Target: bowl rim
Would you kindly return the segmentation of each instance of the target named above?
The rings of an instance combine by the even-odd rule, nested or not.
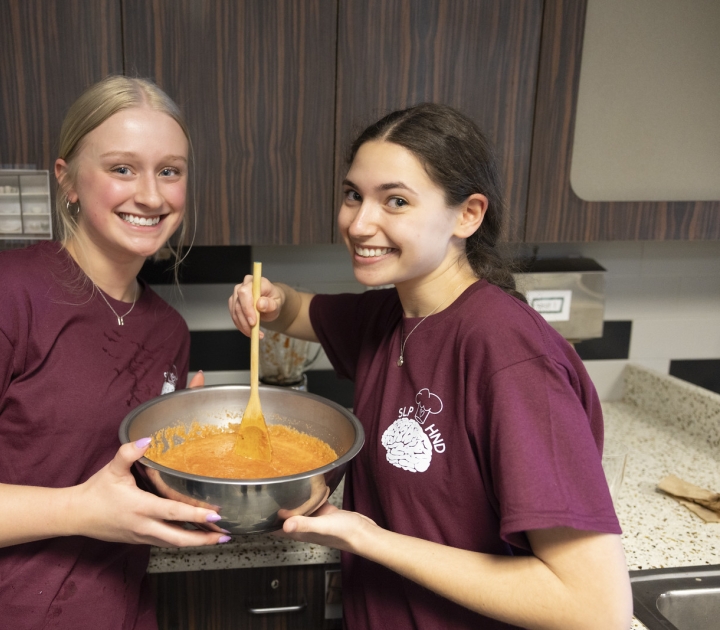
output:
[[[265,485],[285,483],[302,480],[322,474],[326,474],[338,468],[346,466],[359,452],[364,444],[365,437],[363,427],[358,418],[347,408],[331,400],[312,393],[298,390],[290,390],[285,387],[260,384],[259,390],[275,390],[292,391],[292,395],[310,398],[326,405],[338,411],[349,420],[355,431],[355,437],[351,446],[344,455],[324,466],[300,473],[278,477],[245,479],[230,479],[199,475],[176,470],[157,463],[144,456],[136,461],[147,467],[173,476],[192,481],[236,486],[249,485]],[[141,404],[128,413],[120,424],[118,434],[121,444],[130,443],[129,427],[135,417],[147,409],[169,398],[190,395],[200,391],[215,390],[249,391],[250,385],[221,384],[205,386],[198,388],[188,388],[155,397]]]

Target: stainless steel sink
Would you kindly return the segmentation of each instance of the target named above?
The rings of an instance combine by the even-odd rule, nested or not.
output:
[[[652,630],[718,630],[720,626],[720,565],[707,565],[703,566],[637,571],[630,572],[635,617]]]

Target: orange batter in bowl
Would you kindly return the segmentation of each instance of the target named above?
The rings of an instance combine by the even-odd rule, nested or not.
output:
[[[146,455],[152,461],[175,470],[205,476],[230,479],[248,479],[271,478],[301,473],[321,467],[337,459],[335,451],[324,441],[282,425],[268,425],[273,458],[268,462],[246,458],[234,453],[236,435],[231,426],[227,427],[194,424],[186,434],[184,426],[167,428],[155,434]]]

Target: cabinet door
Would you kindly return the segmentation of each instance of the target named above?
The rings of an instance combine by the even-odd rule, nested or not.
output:
[[[336,176],[336,204],[340,198],[340,183],[346,171],[345,156],[350,142],[363,127],[392,110],[427,101],[439,102],[456,107],[473,118],[492,140],[498,152],[510,215],[509,235],[512,240],[522,240],[531,144],[536,78],[543,4],[541,0],[453,0],[346,0],[340,3],[338,46],[338,80]]]
[[[337,0],[206,0],[125,0],[123,4],[125,73],[152,77],[180,104],[188,120],[194,143],[195,175],[193,180],[198,212],[196,245],[257,244],[303,244],[331,242],[332,228],[332,168]]]
[[[155,590],[158,610],[158,625],[160,630],[202,630],[209,628],[220,630],[243,628],[247,630],[330,630],[341,627],[341,620],[325,620],[325,571],[330,568],[337,569],[338,565],[305,565],[284,567],[268,567],[252,569],[234,569],[153,574],[149,576],[151,584]]]
[[[546,0],[538,80],[538,86],[527,216],[526,241],[531,242],[554,242],[618,240],[720,239],[720,201],[678,202],[608,202],[584,201],[573,192],[570,183],[570,174],[587,0]]]
[[[4,165],[52,170],[57,155],[60,127],[69,107],[85,88],[109,74],[122,74],[120,0],[72,0],[49,2],[42,0],[6,0],[0,3],[0,164]]]

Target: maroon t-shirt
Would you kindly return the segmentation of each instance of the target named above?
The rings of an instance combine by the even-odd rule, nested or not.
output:
[[[166,381],[186,385],[189,351],[189,333],[183,318],[143,283],[143,293],[121,327],[102,297],[82,283],[84,276],[71,257],[54,242],[44,242],[26,249],[0,252],[0,483],[66,488],[85,481],[113,458],[120,445],[117,431],[123,418],[136,406],[160,394]],[[0,628],[57,628],[148,629],[157,627],[152,598],[142,587],[149,556],[149,546],[111,543],[74,535],[0,548]],[[106,296],[116,311],[122,316],[130,306]]]
[[[576,352],[532,308],[483,280],[469,287],[448,309],[424,319],[406,319],[403,324],[406,341],[403,367],[396,366],[400,351],[402,308],[395,289],[352,294],[314,296],[310,307],[311,323],[338,374],[356,381],[354,409],[366,432],[365,446],[349,468],[345,485],[344,508],[362,513],[389,530],[462,549],[505,556],[531,553],[525,531],[562,526],[600,532],[621,533],[601,466],[603,423],[598,396]],[[512,627],[473,613],[368,560],[343,552],[343,605],[347,628],[495,629]]]

